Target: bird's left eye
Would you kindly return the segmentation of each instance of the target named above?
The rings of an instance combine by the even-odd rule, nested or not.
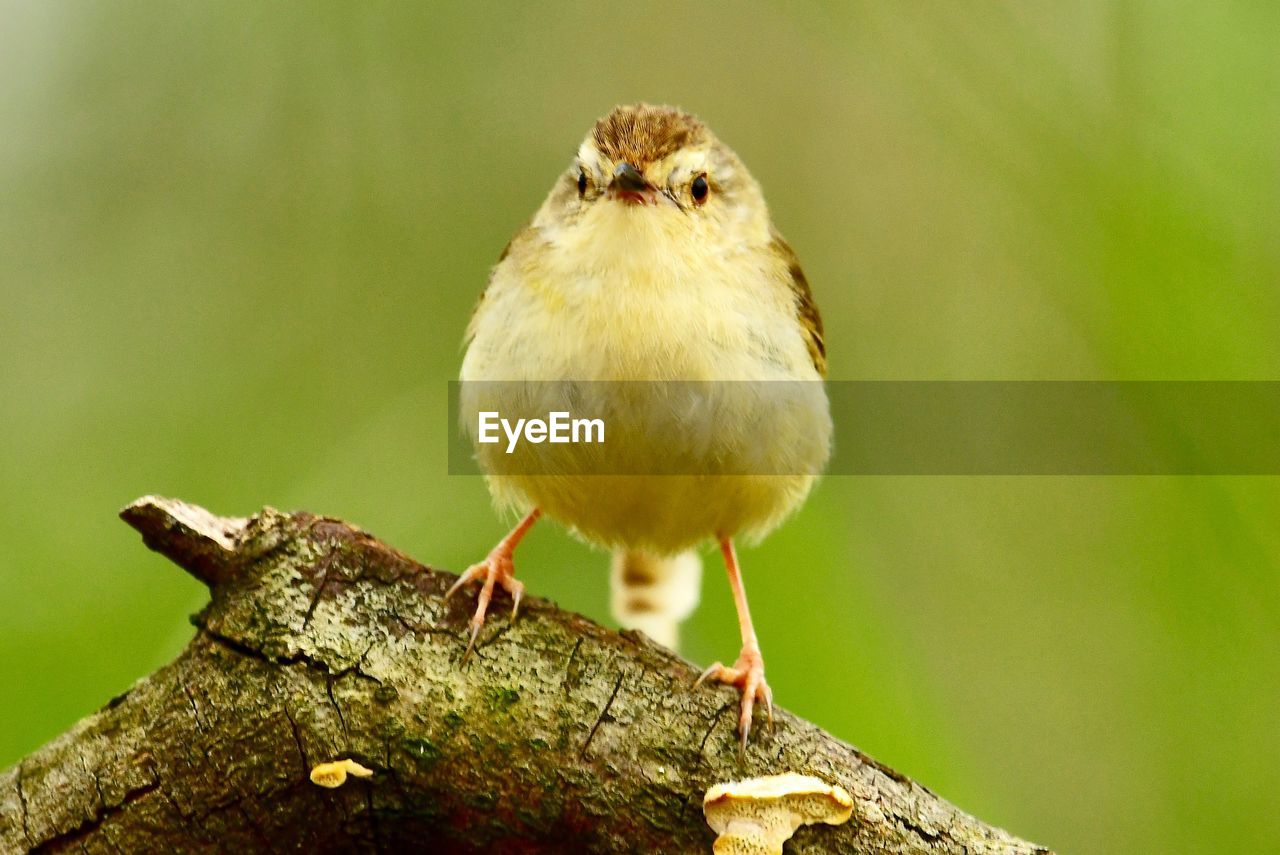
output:
[[[580,196],[584,196],[587,188],[588,181],[584,171],[580,171],[577,181],[577,187]]]
[[[709,185],[705,173],[697,176],[693,181],[690,188],[691,194],[696,203],[701,204],[705,202],[709,194]]]

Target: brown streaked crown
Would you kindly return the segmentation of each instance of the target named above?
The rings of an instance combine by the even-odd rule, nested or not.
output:
[[[592,131],[592,138],[601,154],[615,162],[628,162],[642,169],[646,165],[660,160],[689,145],[705,142],[708,133],[705,127],[696,117],[672,107],[638,104],[618,107],[597,122]]]

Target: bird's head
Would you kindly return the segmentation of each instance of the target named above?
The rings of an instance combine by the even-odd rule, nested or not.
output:
[[[769,216],[759,187],[735,154],[695,117],[676,108],[643,104],[617,107],[594,125],[579,147],[571,167],[556,184],[534,223],[568,238],[567,231],[583,238],[584,232],[608,244],[610,236],[630,242],[643,241],[645,234],[700,241],[710,249],[716,245],[769,240]]]

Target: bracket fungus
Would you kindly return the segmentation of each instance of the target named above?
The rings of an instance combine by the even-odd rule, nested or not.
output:
[[[361,778],[368,778],[373,775],[373,771],[350,759],[344,759],[319,764],[313,767],[310,772],[310,781],[319,786],[332,789],[342,786],[346,782],[348,775]]]
[[[811,776],[788,773],[714,785],[704,796],[704,814],[708,823],[718,835],[713,848],[715,855],[781,855],[784,844],[800,826],[815,823],[838,825],[847,821],[852,815],[853,800],[844,789]]]

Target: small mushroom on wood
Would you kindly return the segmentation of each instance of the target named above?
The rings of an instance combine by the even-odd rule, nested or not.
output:
[[[373,775],[373,771],[350,759],[343,759],[319,764],[312,768],[310,774],[310,781],[319,786],[330,788],[336,788],[341,786],[346,782],[348,775],[361,778],[368,778]]]
[[[853,800],[845,790],[811,776],[788,773],[714,785],[704,796],[704,814],[708,823],[718,835],[713,848],[715,855],[781,855],[784,842],[802,825],[817,823],[836,825],[846,822],[852,814]]]

